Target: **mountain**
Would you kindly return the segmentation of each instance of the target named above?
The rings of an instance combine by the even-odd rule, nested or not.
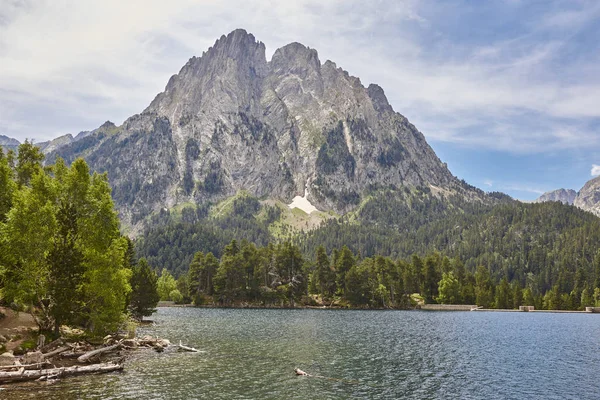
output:
[[[574,205],[584,210],[589,211],[598,216],[600,216],[600,177],[595,177],[587,182],[579,192],[577,196],[574,201]]]
[[[550,191],[543,194],[537,199],[534,202],[538,203],[552,201],[557,201],[565,204],[572,205],[577,195],[577,192],[571,189],[558,189],[556,190]]]
[[[381,87],[374,84],[365,87],[358,78],[351,76],[331,61],[320,62],[317,51],[298,43],[292,43],[276,50],[270,62],[265,58],[265,45],[243,30],[239,29],[221,38],[200,57],[191,58],[142,113],[130,117],[119,127],[104,125],[80,140],[59,147],[48,153],[50,162],[58,155],[70,162],[79,156],[85,157],[93,170],[108,172],[115,201],[125,225],[138,231],[149,215],[183,204],[217,202],[235,195],[243,190],[258,198],[269,198],[289,204],[294,197],[301,195],[319,210],[345,214],[355,209],[374,192],[380,190],[425,187],[437,196],[459,196],[470,201],[493,201],[483,192],[456,179],[438,158],[421,133],[403,116],[392,109]]]
[[[2,135],[0,135],[0,145],[3,149],[7,150],[11,149],[15,149],[19,146],[20,142],[18,140]]]
[[[81,131],[74,137],[70,134],[63,135],[52,140],[38,143],[35,144],[41,149],[43,153],[48,154],[55,152],[60,148],[67,145],[74,143],[91,135],[102,132],[111,131],[117,127],[111,121],[107,121],[97,129],[90,131]]]
[[[544,194],[534,201],[534,202],[538,203],[550,201],[558,201],[564,204],[571,204],[583,210],[588,211],[600,217],[600,177],[596,177],[588,181],[578,193],[571,189],[560,189],[544,193]]]

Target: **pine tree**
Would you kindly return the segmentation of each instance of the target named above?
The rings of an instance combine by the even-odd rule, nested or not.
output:
[[[155,308],[159,301],[158,286],[158,278],[155,272],[149,266],[145,258],[141,258],[137,264],[133,268],[133,274],[131,278],[131,283],[132,291],[130,297],[129,309],[132,316],[138,320],[142,320],[144,316],[151,316],[156,310]]]

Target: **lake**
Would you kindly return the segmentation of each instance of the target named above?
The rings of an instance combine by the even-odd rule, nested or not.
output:
[[[51,385],[34,383],[7,387],[0,392],[0,398],[21,399],[35,398],[56,399],[342,399],[350,398],[391,399],[399,398],[437,399],[598,399],[600,395],[600,315],[535,313],[320,310],[288,310],[160,308],[153,318],[155,325],[138,329],[138,334],[163,337],[206,351],[201,353],[139,351],[127,362],[124,373],[68,378]],[[295,367],[322,377],[299,377],[294,374]]]

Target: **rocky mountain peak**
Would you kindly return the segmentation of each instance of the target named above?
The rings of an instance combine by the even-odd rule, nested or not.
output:
[[[590,211],[600,217],[600,176],[599,176],[592,179],[585,183],[585,184],[579,192],[573,203],[574,205],[587,211]]]
[[[184,124],[192,122],[201,122],[199,112],[215,115],[221,113],[234,113],[241,109],[257,112],[257,93],[268,70],[265,54],[265,45],[261,42],[257,42],[253,35],[242,29],[237,29],[226,36],[224,35],[200,57],[192,57],[177,75],[172,76],[163,92],[159,94],[144,112],[167,117],[173,125]],[[198,127],[203,130],[207,127]]]
[[[316,49],[311,49],[297,42],[294,42],[276,50],[270,63],[271,70],[275,73],[278,74],[290,73],[298,76],[301,78],[306,78],[311,72],[320,71],[321,65]]]
[[[112,122],[108,120],[102,124],[98,129],[105,130],[110,130],[116,128],[116,125]]]
[[[375,84],[370,84],[368,87],[367,92],[373,103],[374,108],[380,113],[387,112],[393,112],[392,108],[388,101],[383,89],[379,85]]]
[[[120,127],[107,126],[79,142],[62,147],[54,153],[69,161],[79,156],[85,157],[94,170],[107,171],[113,187],[113,194],[125,226],[139,226],[149,214],[183,203],[217,201],[244,190],[257,197],[281,200],[288,204],[296,196],[302,196],[320,210],[331,210],[342,214],[355,208],[374,190],[429,186],[434,193],[483,200],[484,194],[458,181],[437,157],[420,132],[402,116],[392,109],[381,87],[373,84],[366,88],[361,81],[329,60],[321,64],[317,51],[298,43],[292,43],[276,50],[270,62],[265,61],[265,45],[241,28],[222,37],[200,57],[192,57],[141,114],[132,116]]]
[[[18,140],[4,135],[0,135],[0,146],[7,146],[14,147],[19,145],[20,143]]]
[[[258,42],[252,34],[248,33],[243,29],[237,29],[226,35],[222,35],[206,53],[213,57],[226,57],[236,59],[241,59],[245,58],[256,59],[260,62],[266,62],[265,53],[265,46],[262,42]]]
[[[550,191],[543,194],[537,199],[534,202],[538,203],[543,202],[552,201],[556,201],[571,205],[574,201],[577,195],[577,191],[570,189],[559,189]]]

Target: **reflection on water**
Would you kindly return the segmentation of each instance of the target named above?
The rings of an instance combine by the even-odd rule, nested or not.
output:
[[[176,343],[180,340],[206,353],[190,353],[139,351],[129,360],[123,373],[69,378],[50,385],[41,383],[5,387],[0,393],[0,398],[21,399],[35,398],[54,399],[322,399],[357,398],[384,399],[402,398],[491,399],[557,398],[598,399],[597,375],[600,370],[600,316],[584,314],[561,314],[319,310],[258,310],[161,308],[154,318],[157,325],[140,329],[138,333],[165,337]],[[322,377],[296,377],[293,371],[295,367]]]

